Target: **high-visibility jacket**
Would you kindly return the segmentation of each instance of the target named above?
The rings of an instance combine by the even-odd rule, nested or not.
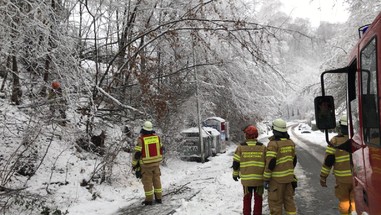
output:
[[[265,162],[266,148],[262,143],[258,143],[256,139],[250,139],[241,144],[236,148],[233,159],[233,176],[238,176],[241,178],[241,182],[243,186],[259,186],[263,184],[263,174],[265,166]]]
[[[150,134],[148,135],[143,135],[138,138],[138,143],[135,147],[135,155],[133,159],[132,165],[135,166],[139,163],[141,165],[159,163],[162,161],[163,157],[163,152],[162,145],[160,139],[160,137],[154,134]],[[141,156],[136,156],[136,154],[138,154]]]
[[[343,150],[338,149],[331,146],[327,146],[325,154],[325,161],[322,166],[321,172],[321,176],[326,178],[329,174],[333,166],[333,173],[335,176],[337,182],[342,183],[352,183],[352,174],[350,160],[350,154],[347,152]],[[334,146],[338,146],[347,141],[348,139],[348,135],[337,135],[330,140],[330,143]],[[327,158],[328,159],[332,160],[329,162],[327,162]],[[328,158],[328,156],[331,156],[331,158]]]
[[[293,141],[287,138],[276,139],[273,137],[271,137],[267,147],[266,158],[266,166],[264,174],[264,180],[268,180],[272,179],[279,183],[290,183],[295,181],[294,174],[294,168],[296,164],[296,160],[295,145]],[[276,162],[275,166],[272,171],[269,167],[270,161],[275,158]]]

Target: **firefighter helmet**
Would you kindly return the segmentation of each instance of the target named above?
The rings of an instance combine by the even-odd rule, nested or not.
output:
[[[286,132],[287,130],[286,123],[283,119],[277,118],[279,119],[275,119],[272,124],[273,130],[281,132]]]
[[[57,89],[60,88],[60,83],[56,81],[54,81],[54,83],[53,81],[51,85],[53,89]]]
[[[257,138],[258,136],[258,131],[256,127],[252,125],[247,126],[244,130],[244,132],[248,137]]]
[[[348,124],[347,119],[347,115],[345,114],[341,116],[340,119],[339,124],[343,126],[347,126]]]
[[[144,130],[148,131],[152,131],[153,126],[151,122],[149,121],[145,121],[143,127]]]

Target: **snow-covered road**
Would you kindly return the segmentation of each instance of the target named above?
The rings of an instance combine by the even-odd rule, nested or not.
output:
[[[240,182],[237,182],[232,179],[232,163],[233,155],[236,145],[232,143],[228,148],[226,153],[210,158],[208,162],[202,163],[173,160],[169,160],[166,166],[162,167],[162,181],[164,190],[163,205],[155,205],[151,207],[143,207],[138,205],[143,199],[143,194],[135,201],[118,210],[117,214],[161,214],[202,215],[206,214],[227,215],[242,214],[242,187]],[[328,182],[330,188],[321,188],[319,184],[319,175],[320,173],[322,153],[324,153],[324,147],[316,143],[316,137],[312,135],[302,134],[296,130],[296,126],[291,126],[289,132],[293,139],[297,144],[297,151],[299,162],[295,170],[298,178],[298,186],[295,197],[298,208],[298,214],[313,215],[332,215],[337,214],[337,201],[333,194],[333,187],[334,183],[331,176]],[[265,191],[263,206],[263,214],[269,214],[267,199],[267,194]],[[267,144],[267,136],[263,136],[259,140]],[[324,142],[323,135],[319,135],[319,142]],[[305,139],[298,139],[301,135]]]

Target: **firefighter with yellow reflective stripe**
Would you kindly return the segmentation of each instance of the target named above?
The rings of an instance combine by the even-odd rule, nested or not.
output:
[[[327,145],[324,162],[322,166],[320,177],[320,183],[322,187],[327,187],[326,183],[326,179],[333,168],[333,173],[336,179],[335,194],[339,201],[339,211],[341,215],[346,215],[351,214],[352,211],[355,211],[354,193],[352,181],[352,174],[350,160],[350,154],[346,151],[336,148],[347,141],[348,137],[347,115],[341,116],[339,121],[340,129],[339,134],[330,140],[331,146]]]
[[[294,169],[296,165],[297,161],[295,150],[295,144],[290,138],[287,132],[286,122],[282,119],[275,119],[272,124],[273,134],[267,146],[266,159],[266,165],[264,175],[264,185],[268,192],[268,202],[271,215],[283,215],[283,207],[287,215],[296,214],[297,209],[294,201],[295,189],[297,185],[296,178],[294,174]]]
[[[153,198],[155,195],[155,202],[161,204],[162,202],[162,193],[160,164],[163,158],[163,148],[159,136],[155,134],[151,121],[146,121],[143,126],[140,132],[140,136],[137,140],[137,144],[135,148],[135,152],[133,157],[132,166],[136,173],[137,178],[141,177],[145,193],[145,201],[142,203],[145,205],[153,205]]]
[[[243,199],[243,215],[251,215],[251,204],[253,194],[254,196],[254,200],[253,215],[262,215],[263,175],[265,165],[265,161],[266,147],[261,143],[257,141],[258,131],[256,127],[252,125],[250,125],[243,129],[245,136],[246,141],[238,146],[235,151],[233,159],[233,178],[236,182],[240,178],[243,186],[243,190],[244,194]]]

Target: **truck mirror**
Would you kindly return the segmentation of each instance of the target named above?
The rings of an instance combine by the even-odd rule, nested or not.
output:
[[[336,127],[335,112],[334,104],[334,100],[332,96],[319,96],[314,99],[315,113],[316,124],[319,129],[332,129]]]

